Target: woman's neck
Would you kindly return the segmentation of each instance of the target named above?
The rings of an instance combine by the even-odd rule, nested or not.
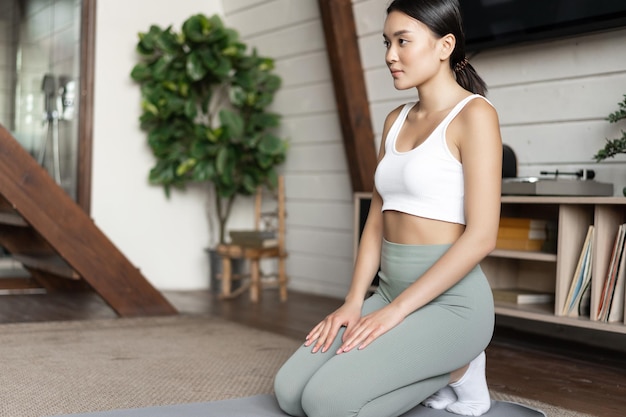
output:
[[[452,82],[434,82],[419,86],[417,88],[419,99],[419,112],[432,113],[444,110],[454,106],[461,100],[468,95],[469,92],[461,87],[454,79]]]

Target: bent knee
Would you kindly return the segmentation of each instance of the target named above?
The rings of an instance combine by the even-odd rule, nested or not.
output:
[[[280,408],[286,413],[291,416],[302,417],[306,417],[301,405],[302,389],[296,386],[285,373],[279,371],[276,376],[274,382],[274,390],[276,398]]]
[[[313,379],[305,388],[302,394],[301,402],[304,413],[309,417],[344,417],[357,416],[363,404],[355,404],[355,393],[350,393],[343,387],[325,381],[318,383]]]

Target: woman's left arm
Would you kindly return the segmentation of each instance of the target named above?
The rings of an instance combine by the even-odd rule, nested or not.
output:
[[[427,304],[453,286],[463,278],[495,248],[500,215],[501,180],[502,170],[502,144],[497,113],[491,105],[482,99],[473,99],[464,109],[449,127],[448,134],[454,138],[460,155],[464,174],[466,228],[462,235],[432,267],[387,306],[362,318],[345,340],[338,353],[348,351],[355,347],[364,348],[378,337],[397,325],[408,315]]]

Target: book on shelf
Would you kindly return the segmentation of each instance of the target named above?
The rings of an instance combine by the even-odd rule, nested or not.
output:
[[[626,233],[626,223],[619,226],[613,246],[609,266],[605,276],[595,318],[600,321],[618,321],[623,319],[623,285],[626,260],[624,256]],[[610,318],[612,311],[614,315]],[[615,302],[615,308],[612,307]]]
[[[589,225],[587,232],[578,261],[562,311],[562,315],[573,317],[579,317],[579,305],[591,278],[592,254],[594,227],[593,225]]]
[[[501,302],[519,304],[529,304],[548,303],[554,301],[554,294],[547,292],[533,290],[516,288],[494,288],[492,291],[495,302]]]
[[[547,239],[547,232],[545,228],[530,228],[512,227],[500,226],[497,234],[497,238],[506,239],[538,240],[543,240]]]
[[[496,241],[496,249],[509,250],[532,251],[540,251],[545,243],[545,239],[507,239],[498,237]]]
[[[608,318],[607,322],[623,322],[625,313],[626,291],[626,283],[625,285],[626,277],[626,268],[625,266],[626,262],[623,261],[620,266],[618,273],[612,300],[609,310]]]
[[[541,251],[545,252],[556,253],[556,243],[557,239],[556,226],[556,222],[543,219],[539,219],[516,217],[501,217],[497,235],[496,248],[506,250],[533,251]]]
[[[585,286],[582,290],[582,294],[578,303],[578,317],[591,317],[591,280],[588,280]]]
[[[264,248],[273,247],[278,245],[278,240],[275,232],[271,231],[243,230],[236,231],[230,231],[231,243],[238,245],[259,248]]]
[[[549,221],[542,219],[525,218],[519,217],[500,217],[500,227],[514,228],[537,229],[541,229],[545,230],[548,225]]]

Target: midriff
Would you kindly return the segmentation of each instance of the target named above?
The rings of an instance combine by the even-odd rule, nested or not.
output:
[[[386,209],[383,213],[383,223],[384,237],[387,241],[400,244],[419,245],[426,245],[449,244],[454,243],[461,235],[465,229],[465,225],[426,218]]]

